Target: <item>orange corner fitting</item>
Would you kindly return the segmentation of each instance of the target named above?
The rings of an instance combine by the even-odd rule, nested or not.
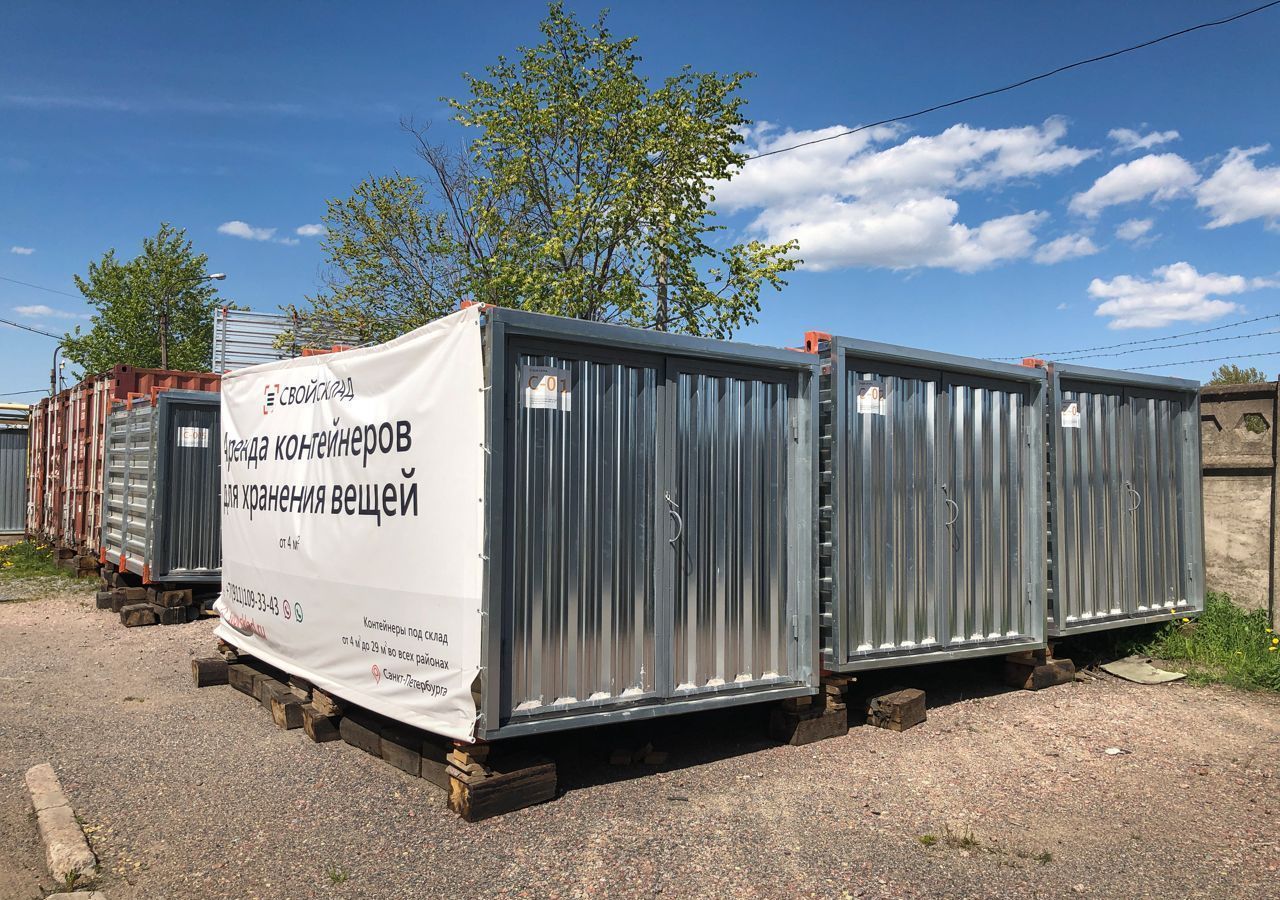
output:
[[[150,584],[151,582],[149,567],[149,565],[144,564],[142,570],[142,580],[144,584]]]
[[[1023,367],[1034,368],[1047,368],[1047,361],[1043,359],[1032,357],[1027,357],[1022,360],[1021,364]]]
[[[814,353],[818,352],[819,344],[823,342],[829,343],[833,337],[829,333],[820,331],[806,331],[804,346],[805,352]]]

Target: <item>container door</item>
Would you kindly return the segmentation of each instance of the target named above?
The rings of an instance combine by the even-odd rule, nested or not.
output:
[[[510,681],[504,685],[503,709],[513,717],[633,701],[656,693],[655,625],[656,621],[655,536],[659,391],[662,361],[652,357],[627,357],[563,345],[522,343],[511,348],[507,440],[508,521],[504,530],[512,543],[507,573],[514,613],[503,641]]]
[[[1028,443],[1029,387],[978,378],[948,376],[945,387],[939,493],[945,509],[943,547],[944,583],[948,585],[947,636],[952,644],[989,643],[1028,637],[1036,632],[1029,618],[1030,560],[1035,559],[1026,544],[1034,530],[1026,515],[1024,500],[1031,448]]]
[[[843,407],[844,453],[840,464],[844,488],[836,530],[836,560],[842,615],[834,617],[842,631],[836,636],[843,658],[938,648],[947,635],[943,614],[947,589],[940,601],[939,560],[945,497],[937,490],[941,373],[849,358],[846,364]]]
[[[789,473],[799,438],[794,408],[799,389],[797,375],[735,367],[695,366],[672,361],[668,367],[668,430],[667,477],[660,496],[665,523],[661,546],[666,555],[664,568],[672,602],[665,617],[671,630],[668,691],[678,696],[795,682],[797,662],[793,618],[798,608],[789,550]]]
[[[1134,545],[1134,576],[1127,585],[1133,594],[1130,612],[1157,612],[1186,602],[1189,567],[1183,549],[1187,544],[1182,506],[1185,500],[1180,489],[1185,458],[1183,421],[1190,414],[1184,397],[1160,392],[1139,392],[1130,390],[1127,397],[1132,423],[1133,468],[1126,493],[1125,514]]]
[[[1058,419],[1049,426],[1057,429],[1055,471],[1060,499],[1054,526],[1055,559],[1061,596],[1055,596],[1055,615],[1065,627],[1124,614],[1131,605],[1135,573],[1135,533],[1131,525],[1133,458],[1133,406],[1118,387],[1061,380]]]

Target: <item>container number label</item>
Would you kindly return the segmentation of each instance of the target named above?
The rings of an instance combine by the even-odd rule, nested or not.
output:
[[[207,448],[209,444],[209,428],[185,426],[178,428],[177,439],[177,446],[185,448]]]
[[[550,409],[566,412],[571,411],[571,374],[568,369],[542,366],[522,366],[521,371],[521,379],[524,407],[531,409]]]
[[[1069,401],[1061,412],[1061,427],[1079,429],[1081,426],[1081,419],[1080,406],[1078,401]]]
[[[883,379],[876,379],[859,382],[857,396],[857,413],[884,416],[886,412],[886,399]]]

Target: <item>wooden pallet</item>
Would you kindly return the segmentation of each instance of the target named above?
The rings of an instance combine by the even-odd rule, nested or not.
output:
[[[456,743],[339,700],[297,678],[292,678],[221,641],[217,657],[192,660],[192,677],[196,687],[226,684],[255,699],[271,713],[273,722],[284,731],[299,728],[316,744],[342,740],[410,775],[424,779],[447,792],[448,806],[468,821],[477,821],[555,798],[557,782],[555,763],[548,759],[491,750],[490,745]]]

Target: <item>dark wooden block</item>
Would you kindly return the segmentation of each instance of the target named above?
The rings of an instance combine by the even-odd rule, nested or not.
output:
[[[781,704],[770,712],[770,733],[773,738],[787,744],[797,746],[844,735],[848,730],[848,710],[842,705],[838,708],[813,707],[798,711]]]
[[[1074,682],[1076,670],[1072,661],[1065,659],[1051,659],[1042,663],[1035,658],[1010,657],[1005,660],[1005,680],[1010,686],[1027,690],[1040,690],[1050,687]]]
[[[111,608],[113,612],[119,613],[125,606],[131,603],[126,598],[119,588],[112,591]]]
[[[392,765],[416,777],[420,777],[423,741],[424,737],[420,730],[398,723],[389,723],[381,729],[381,757]]]
[[[283,730],[289,730],[303,727],[303,701],[292,691],[286,688],[283,692],[279,691],[275,692],[271,699],[270,708],[273,720],[278,727]]]
[[[227,668],[228,682],[232,687],[252,697],[257,697],[257,687],[258,673],[251,667],[242,663],[230,663]]]
[[[143,603],[124,605],[120,611],[121,622],[126,627],[137,627],[157,624],[158,618],[154,610],[150,605]]]
[[[164,590],[156,592],[156,599],[153,601],[158,605],[171,608],[191,606],[192,600],[192,592],[188,589],[181,590]]]
[[[444,741],[428,734],[423,741],[421,753],[420,777],[448,791],[450,787],[450,778],[448,772],[449,765],[447,759],[449,752],[449,747]]]
[[[381,724],[373,717],[366,713],[349,710],[347,715],[342,718],[339,725],[339,733],[345,742],[378,757],[382,757],[381,744]]]
[[[156,614],[160,624],[167,625],[187,624],[185,608],[168,607],[151,605]]]
[[[112,602],[114,598],[114,591],[98,591],[95,596],[95,601],[97,609],[108,610],[112,608]]]
[[[257,698],[266,711],[271,712],[273,703],[277,697],[287,697],[293,695],[286,685],[272,677],[259,672],[257,684]]]
[[[926,721],[926,697],[922,690],[911,688],[897,689],[869,698],[866,704],[867,724],[899,732],[904,731]]]
[[[471,776],[450,765],[449,808],[465,820],[473,822],[514,811],[554,799],[557,780],[555,762],[540,758],[527,758],[518,760],[514,759],[488,776]]]
[[[228,684],[229,678],[228,666],[227,661],[219,657],[214,658],[192,659],[191,664],[192,675],[195,686],[199,688],[208,686]]]
[[[329,716],[321,714],[314,706],[307,704],[302,706],[302,725],[308,737],[315,742],[326,742],[341,739],[338,716]]]

